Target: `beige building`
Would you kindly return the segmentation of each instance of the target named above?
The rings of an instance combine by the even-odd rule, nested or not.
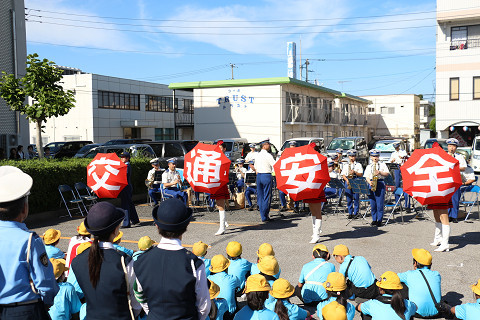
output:
[[[368,142],[367,100],[306,82],[287,77],[270,78],[174,83],[169,85],[169,89],[193,91],[195,110],[194,124],[195,128],[195,140],[213,140],[219,138],[245,138],[252,143],[268,138],[279,148],[286,139],[301,137],[323,137],[327,144],[333,137],[348,136],[364,136]]]
[[[476,0],[437,0],[436,86],[436,128],[439,138],[455,137],[460,140],[461,145],[471,145],[473,137],[479,133],[480,117],[480,2]]]
[[[373,136],[388,136],[408,138],[411,146],[417,149],[420,145],[420,97],[413,94],[399,94],[397,95],[383,95],[363,96],[361,97],[372,102],[369,106],[370,128]]]

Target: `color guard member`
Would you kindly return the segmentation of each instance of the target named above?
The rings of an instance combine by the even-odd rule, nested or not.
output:
[[[262,141],[262,150],[256,155],[255,162],[255,167],[257,174],[257,201],[259,208],[262,222],[266,222],[270,221],[269,215],[271,199],[272,179],[273,166],[275,162],[273,156],[269,153],[270,149],[270,144],[269,140]]]
[[[362,165],[358,162],[356,162],[356,157],[357,151],[353,149],[347,151],[348,158],[349,158],[348,162],[344,164],[342,170],[341,174],[345,182],[345,193],[347,201],[347,206],[349,215],[348,218],[351,219],[357,218],[357,216],[359,209],[359,203],[360,195],[352,191],[351,187],[349,188],[350,183],[349,183],[348,179],[354,179],[363,175],[363,169]]]
[[[218,190],[215,194],[210,194],[210,199],[215,201],[219,211],[219,228],[215,235],[222,235],[225,233],[225,229],[228,227],[228,223],[226,222],[225,211],[226,205],[230,198],[230,193],[226,184]],[[223,140],[218,140],[217,144],[222,152],[225,153],[226,149],[226,145],[224,144]]]
[[[282,212],[286,211],[287,209],[286,193],[280,190],[278,190],[280,202],[281,202],[281,207],[279,211]],[[294,212],[298,213],[299,211],[299,201],[295,201],[294,204]],[[296,141],[290,141],[289,143],[289,147],[291,148],[295,148],[297,144]]]
[[[375,149],[370,150],[371,162],[367,167],[364,175],[368,184],[370,185],[370,194],[369,196],[371,209],[372,221],[371,226],[381,226],[384,212],[385,190],[384,178],[389,175],[389,171],[387,166],[383,162],[379,162],[379,158],[380,152]]]

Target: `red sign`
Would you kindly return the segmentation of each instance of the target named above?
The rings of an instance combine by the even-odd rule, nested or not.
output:
[[[123,163],[115,153],[107,153],[109,154],[98,153],[87,167],[87,184],[96,194],[100,198],[117,198],[122,189],[128,184],[127,179],[127,165]]]

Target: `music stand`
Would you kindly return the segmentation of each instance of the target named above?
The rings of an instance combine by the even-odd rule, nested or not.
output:
[[[342,196],[345,191],[345,186],[343,182],[344,181],[337,178],[332,178],[329,182],[329,186],[338,190],[341,190],[339,195],[338,196],[338,200],[334,210],[334,213],[337,213],[338,216],[339,209],[338,211],[338,207],[341,201]]]
[[[255,184],[256,182],[256,173],[252,172],[248,173],[246,173],[245,176],[245,184]]]
[[[370,194],[370,189],[365,177],[358,177],[354,179],[348,179],[354,193],[357,193],[364,196],[364,198],[368,198]],[[368,225],[368,220],[367,222],[366,217],[370,209],[369,205],[362,216],[361,214],[362,220],[363,218]],[[352,218],[347,224],[346,226],[348,226],[348,224],[354,220]]]

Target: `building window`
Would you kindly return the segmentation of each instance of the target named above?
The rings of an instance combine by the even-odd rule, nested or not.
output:
[[[451,27],[451,41],[450,50],[458,50],[456,49],[462,50],[475,47],[480,47],[480,25],[472,25],[468,26]]]
[[[393,107],[388,107],[385,106],[381,107],[381,114],[394,114],[395,112],[395,108]]]
[[[146,102],[145,109],[146,111],[163,112],[172,112],[173,114],[173,98],[170,96],[160,96],[146,95]],[[178,108],[178,98],[176,98],[175,101],[175,108]]]
[[[194,110],[193,99],[183,99],[183,103],[184,113],[189,113],[193,114],[194,112]]]
[[[450,100],[459,100],[459,78],[450,78]]]
[[[98,108],[116,109],[135,110],[140,110],[139,106],[139,102],[140,96],[137,94],[122,93],[114,92],[102,91],[98,91]]]
[[[155,139],[156,141],[161,140],[173,140],[174,138],[174,129],[172,128],[155,128]]]
[[[480,99],[480,77],[473,77],[473,99]]]

